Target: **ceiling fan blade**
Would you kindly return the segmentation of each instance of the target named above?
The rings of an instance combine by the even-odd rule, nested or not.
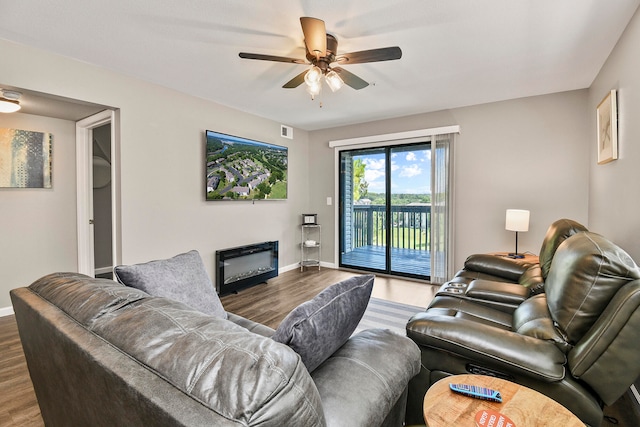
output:
[[[401,59],[402,55],[402,50],[397,46],[391,47],[368,50],[349,53],[338,55],[334,61],[343,64],[352,64],[384,61]]]
[[[300,20],[305,40],[305,42],[308,52],[317,58],[326,56],[326,39],[327,37],[325,23],[320,19],[309,17],[301,17]]]
[[[290,63],[299,64],[308,64],[307,60],[285,57],[268,55],[251,53],[240,52],[239,54],[240,58],[249,59],[270,61]]]
[[[309,71],[307,70],[306,70],[296,76],[284,85],[283,84],[283,88],[295,88],[301,85],[304,81],[305,74]]]
[[[369,83],[352,73],[345,70],[345,69],[338,67],[334,67],[331,69],[338,74],[345,84],[357,90],[363,89],[369,85]]]

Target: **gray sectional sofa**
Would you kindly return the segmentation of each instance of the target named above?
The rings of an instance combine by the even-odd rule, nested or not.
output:
[[[419,348],[409,339],[386,330],[367,330],[350,337],[315,368],[309,370],[300,355],[290,346],[270,338],[274,330],[231,313],[221,316],[207,314],[170,298],[155,296],[110,280],[96,279],[74,273],[56,273],[41,278],[29,286],[12,290],[11,296],[27,363],[43,418],[47,426],[91,425],[166,426],[402,426],[404,421],[408,382],[421,369]]]

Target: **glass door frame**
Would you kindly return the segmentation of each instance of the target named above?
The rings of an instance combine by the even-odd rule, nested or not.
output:
[[[431,137],[423,140],[404,144],[394,144],[382,146],[365,148],[351,148],[339,151],[337,157],[339,176],[337,185],[338,189],[338,252],[338,263],[339,267],[375,272],[392,275],[415,278],[425,280],[430,280],[430,263],[426,260],[425,270],[429,274],[418,274],[405,271],[393,270],[392,262],[393,236],[391,223],[393,216],[392,199],[392,169],[391,154],[394,150],[412,147],[426,147],[430,152],[433,147]],[[346,252],[346,226],[352,227],[351,222],[347,223],[345,212],[345,192],[347,191],[346,174],[354,175],[352,169],[345,170],[344,157],[347,153],[351,154],[380,151],[384,153],[385,163],[384,167],[385,175],[385,188],[384,229],[385,238],[384,245],[384,269],[374,267],[350,264],[343,261],[343,256]],[[426,251],[430,254],[431,248],[427,247]],[[354,160],[350,160],[351,166]],[[348,191],[354,191],[350,187]],[[425,215],[425,221],[429,220]]]

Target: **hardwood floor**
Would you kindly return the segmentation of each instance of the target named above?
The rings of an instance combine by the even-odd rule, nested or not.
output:
[[[286,315],[299,304],[312,298],[323,289],[336,282],[358,274],[353,272],[323,268],[319,271],[313,268],[301,273],[297,269],[284,273],[269,281],[269,285],[260,285],[244,290],[237,294],[228,295],[221,298],[226,310],[275,328]],[[0,427],[39,427],[44,426],[26,364],[14,316],[0,317]],[[374,297],[417,306],[425,306],[431,301],[437,287],[429,284],[388,277],[376,276],[373,292]],[[619,421],[618,427],[635,426],[637,421],[626,395],[611,407],[605,409],[605,414],[615,416]],[[601,427],[613,426],[605,419]]]
[[[0,317],[0,427],[18,426],[33,427],[44,425],[39,409],[31,381],[28,372],[24,355],[20,341],[14,315]]]
[[[281,321],[287,314],[301,303],[311,299],[321,291],[333,283],[361,274],[347,271],[323,268],[319,271],[314,268],[309,268],[302,272],[297,269],[282,274],[270,280],[268,285],[260,285],[241,291],[237,294],[224,295],[221,300],[226,310],[274,328],[278,326]],[[426,307],[433,297],[437,287],[429,284],[395,278],[376,276],[372,297],[413,305]]]

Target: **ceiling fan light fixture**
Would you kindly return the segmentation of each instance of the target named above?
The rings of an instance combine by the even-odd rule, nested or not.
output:
[[[0,101],[0,113],[12,113],[18,111],[21,107],[19,101],[21,94],[20,92],[7,90],[2,90]]]
[[[311,86],[315,84],[319,84],[322,76],[322,71],[319,67],[315,66],[312,66],[305,75],[304,79],[306,84],[309,86]]]
[[[321,90],[321,82],[320,81],[311,84],[307,84],[307,94],[308,92],[311,96],[312,101],[316,96],[320,94]]]
[[[336,92],[338,90],[342,87],[344,83],[340,76],[333,70],[326,74],[325,79],[332,92]]]

